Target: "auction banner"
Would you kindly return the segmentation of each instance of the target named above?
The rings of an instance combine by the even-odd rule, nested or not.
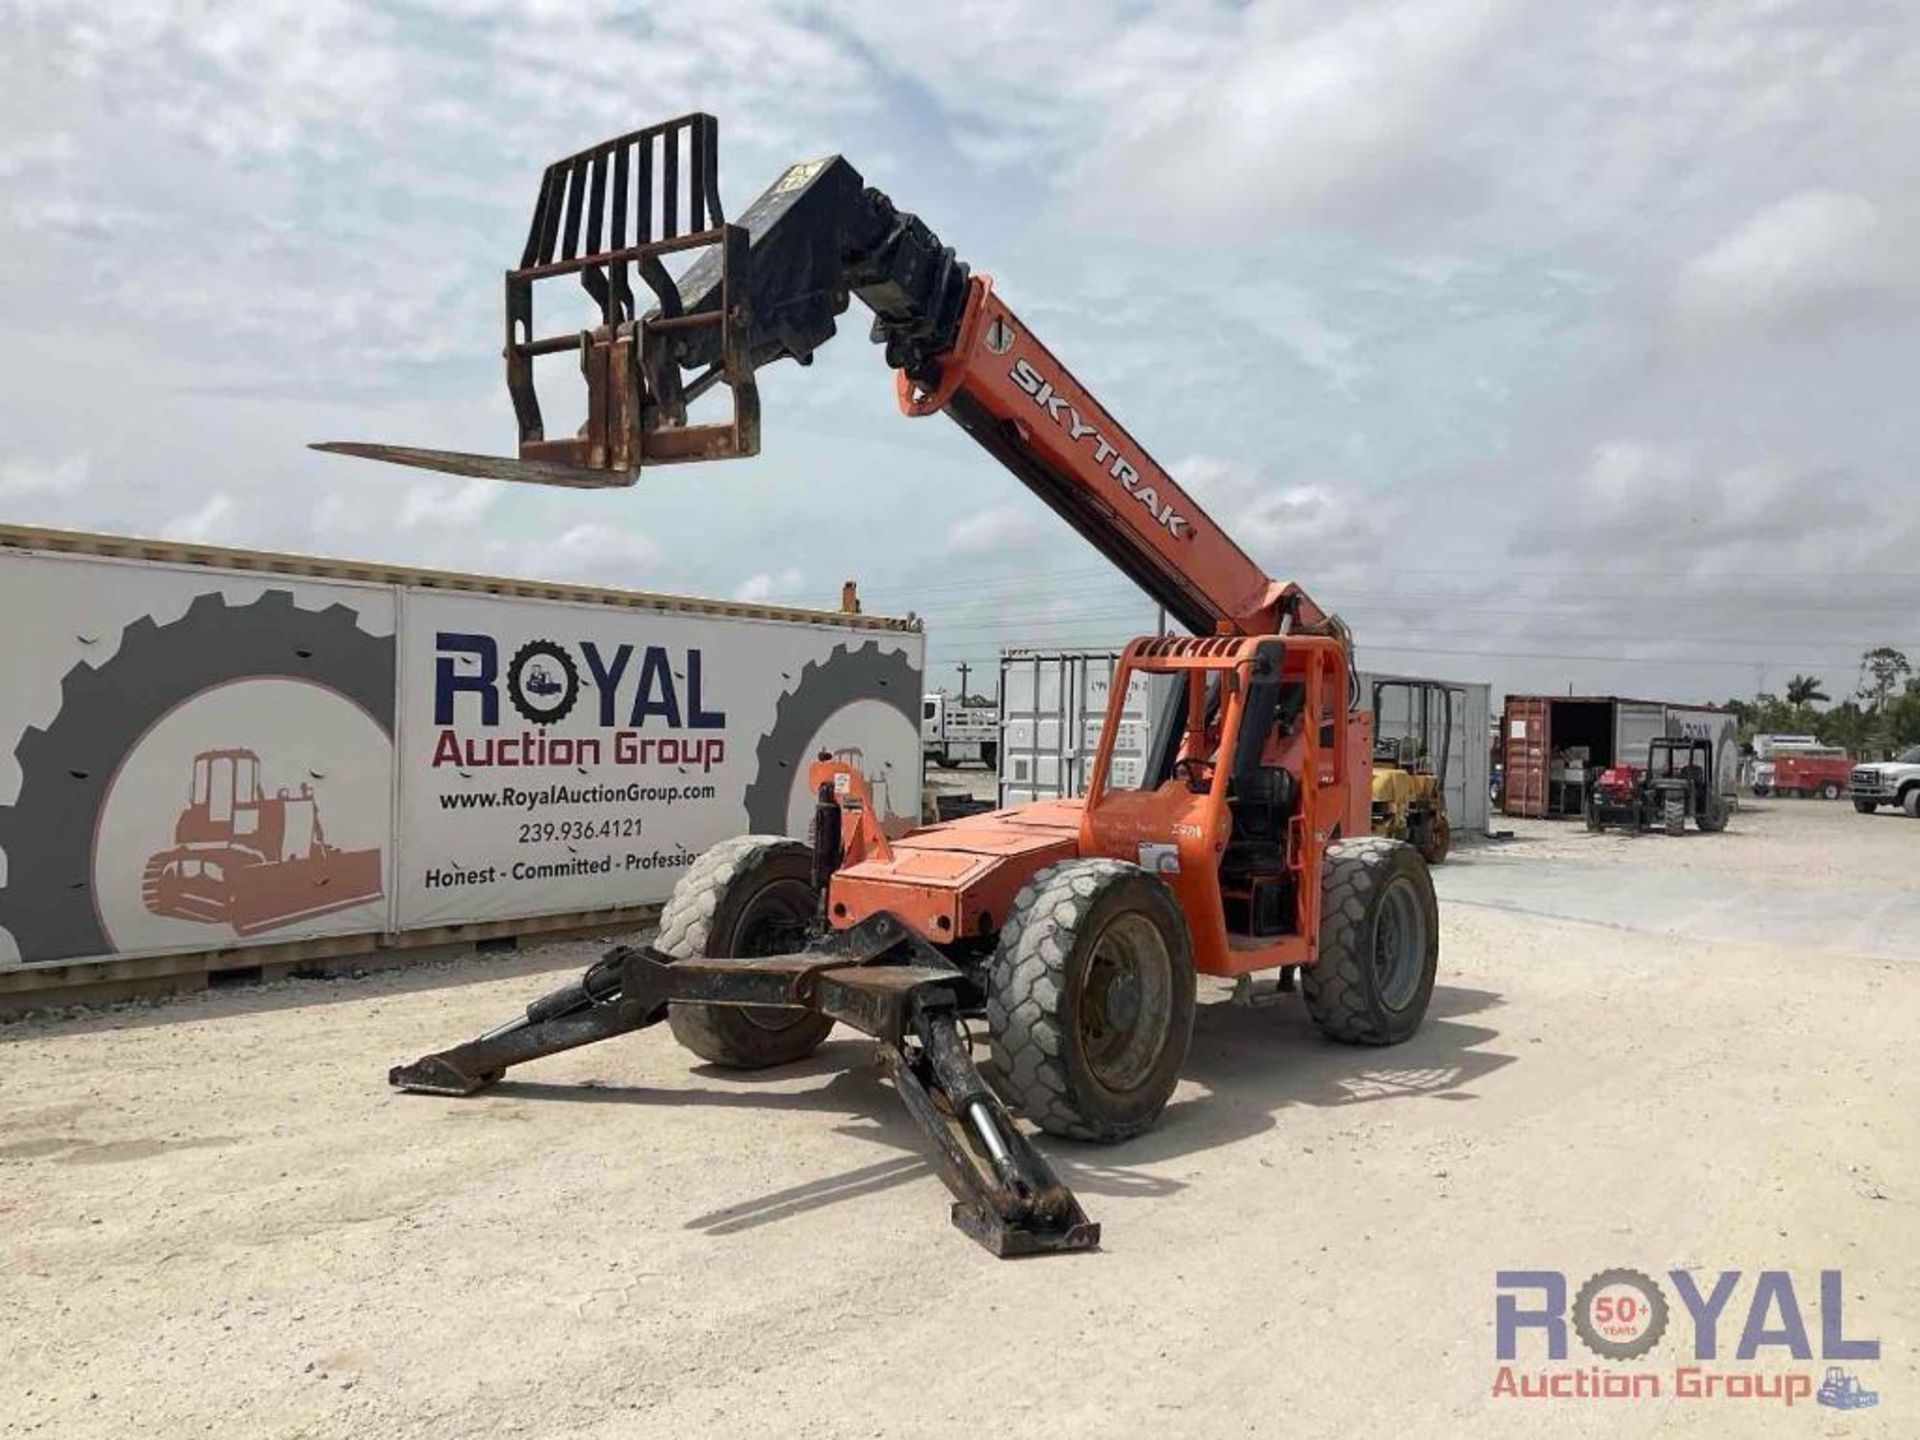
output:
[[[814,799],[805,782],[809,764],[822,750],[848,754],[869,776],[882,820],[895,833],[917,821],[920,795],[920,634],[458,593],[408,591],[403,595],[398,764],[400,778],[398,924],[405,928],[662,901],[691,861],[717,841],[747,833],[806,835]]]
[[[0,691],[0,846],[5,866],[0,898],[0,964],[200,950],[382,930],[388,925],[392,849],[395,602],[391,587],[250,577],[198,567],[12,553],[0,557],[0,601],[8,682]]]
[[[842,753],[867,770],[884,824],[895,834],[917,821],[920,799],[919,699],[924,637],[917,631],[376,583],[335,582],[147,560],[0,550],[7,686],[0,688],[0,966],[175,953],[635,906],[664,901],[689,863],[715,842],[744,833],[806,834],[813,801],[804,779],[821,750]]]

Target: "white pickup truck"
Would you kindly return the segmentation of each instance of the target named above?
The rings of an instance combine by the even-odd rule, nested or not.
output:
[[[1860,765],[1851,770],[1850,794],[1857,812],[1871,813],[1884,805],[1898,806],[1910,817],[1920,818],[1920,744],[1901,751],[1888,761]]]
[[[936,693],[923,696],[922,738],[924,755],[935,767],[948,768],[965,761],[980,761],[991,771],[996,765],[999,740],[999,714],[996,706],[963,704],[959,697]]]

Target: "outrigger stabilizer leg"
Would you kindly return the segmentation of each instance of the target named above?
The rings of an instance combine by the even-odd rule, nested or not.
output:
[[[1101,1231],[1019,1128],[975,1067],[960,1025],[961,972],[892,916],[883,912],[795,954],[737,959],[676,959],[648,946],[614,948],[573,982],[531,1003],[523,1015],[460,1046],[391,1069],[388,1082],[405,1091],[462,1096],[486,1089],[513,1065],[658,1024],[667,1017],[669,1003],[808,1009],[859,1029],[879,1041],[881,1062],[924,1139],[936,1170],[953,1194],[952,1223],[999,1257],[1095,1248]]]

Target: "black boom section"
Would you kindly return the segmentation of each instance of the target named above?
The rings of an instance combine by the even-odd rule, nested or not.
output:
[[[838,318],[856,296],[874,312],[872,340],[884,346],[887,364],[915,381],[932,386],[940,378],[934,360],[954,347],[968,296],[969,270],[919,217],[900,210],[840,155],[789,166],[734,222],[746,231],[747,347],[754,370],[785,357],[809,364],[815,350],[834,336]],[[1111,512],[1071,477],[1054,470],[962,390],[948,401],[946,413],[1193,634],[1211,634],[1221,616],[1204,595],[1122,539]],[[705,253],[680,279],[678,292],[689,315],[711,310],[723,304],[723,267],[719,256]],[[688,329],[677,338],[679,363],[689,369],[712,362],[717,331]]]
[[[883,193],[870,187],[842,156],[791,165],[737,220],[750,236],[746,276],[750,355],[755,368],[789,357],[808,364],[815,349],[832,337],[851,297],[858,296],[876,315],[872,338],[885,347],[888,364],[918,379],[929,374],[929,361],[953,346],[966,302],[969,270],[917,216],[899,211]],[[697,261],[679,281],[679,292],[688,314],[716,308],[721,302],[721,265],[710,254]],[[701,347],[712,344],[712,335],[690,332],[683,343],[682,364],[711,363]]]

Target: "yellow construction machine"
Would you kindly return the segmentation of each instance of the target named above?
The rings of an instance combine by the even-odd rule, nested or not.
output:
[[[1431,681],[1384,679],[1373,683],[1374,759],[1371,786],[1371,827],[1374,834],[1412,844],[1429,864],[1441,863],[1450,848],[1450,824],[1446,807],[1446,777],[1450,746],[1454,694],[1447,686]]]

